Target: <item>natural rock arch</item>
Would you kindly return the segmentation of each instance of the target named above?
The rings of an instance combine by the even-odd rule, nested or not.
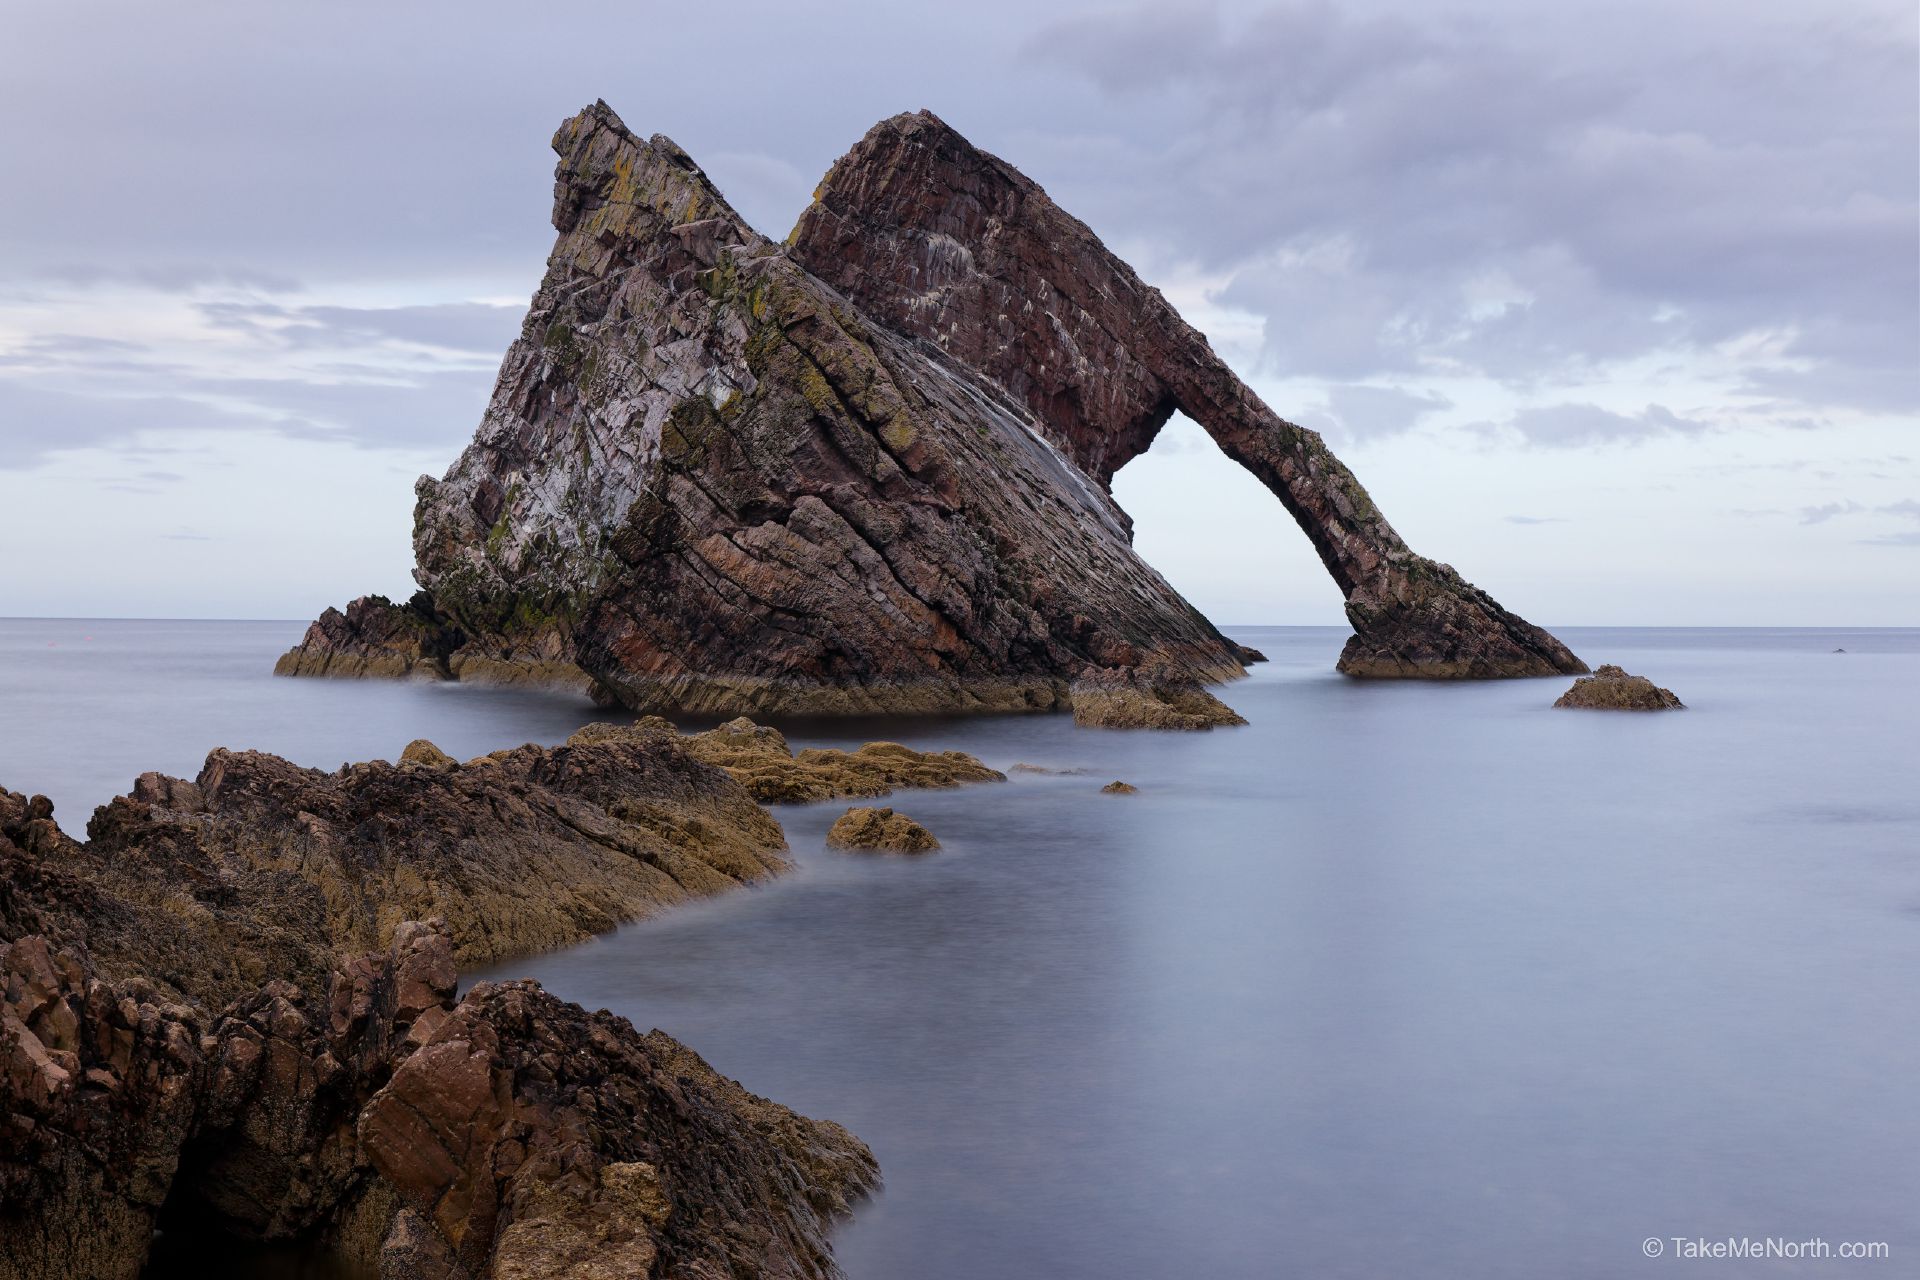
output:
[[[1283,500],[1341,587],[1357,633],[1340,662],[1349,674],[1459,678],[1585,670],[1562,646],[1441,566],[1411,553],[1319,437],[1273,415],[1159,296],[1029,181],[925,113],[886,120],[834,168],[784,248],[755,232],[671,139],[639,139],[601,102],[564,123],[556,135],[555,248],[474,440],[443,478],[418,483],[414,544],[420,594],[403,607],[375,599],[325,614],[276,668],[286,674],[403,675],[577,683],[636,709],[704,713],[1012,711],[1071,706],[1086,720],[1121,722],[1120,709],[1152,704],[1186,728],[1238,720],[1193,685],[1238,676],[1244,654],[1138,557],[1108,482],[1180,406]]]
[[[1546,675],[1587,670],[1555,637],[1507,611],[1451,568],[1414,554],[1317,433],[1282,419],[1236,376],[1163,297],[1016,168],[978,149],[932,113],[924,111],[883,120],[831,168],[787,242],[794,258],[884,324],[926,339],[1021,397],[1056,442],[1104,486],[1121,466],[1145,451],[1176,408],[1184,412],[1276,495],[1302,528],[1342,592],[1356,633],[1341,656],[1340,669],[1352,675],[1448,678]]]

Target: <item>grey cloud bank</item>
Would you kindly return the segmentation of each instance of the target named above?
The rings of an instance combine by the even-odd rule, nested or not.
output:
[[[551,127],[594,96],[687,147],[763,231],[784,233],[827,164],[880,116],[925,105],[1032,175],[1167,291],[1284,413],[1329,430],[1407,533],[1545,621],[1920,621],[1915,600],[1871,618],[1826,615],[1910,556],[1913,464],[1902,452],[1920,412],[1920,133],[1915,15],[1907,4],[1445,5],[1326,4],[932,8],[739,6],[724,23],[627,5],[583,3],[565,23],[509,4],[158,7],[114,1],[20,11],[1,95],[0,163],[20,177],[0,215],[0,540],[11,549],[94,492],[81,517],[130,539],[163,538],[219,567],[181,612],[305,616],[324,603],[199,512],[237,483],[272,489],[274,440],[341,450],[309,482],[339,484],[347,513],[355,467],[444,466],[469,436],[547,249]],[[1215,562],[1221,521],[1235,519],[1239,545],[1298,537],[1237,488],[1228,463],[1176,432],[1121,479],[1149,558],[1222,620],[1334,621],[1338,610],[1284,548],[1225,572]],[[87,544],[43,580],[92,585],[12,591],[17,612],[113,612],[121,581]],[[1674,580],[1637,598],[1614,566],[1583,593],[1579,530]],[[119,461],[188,441],[240,473]],[[341,580],[405,582],[402,544],[340,569]],[[1776,575],[1764,596],[1715,569],[1730,548]],[[1736,523],[1740,544],[1700,526],[1698,510],[1780,512]],[[1852,502],[1871,533],[1798,513]],[[327,527],[297,530],[321,554],[349,554]],[[1661,506],[1649,473],[1690,493]],[[1712,616],[1660,617],[1671,598]],[[1202,501],[1214,518],[1162,525]]]

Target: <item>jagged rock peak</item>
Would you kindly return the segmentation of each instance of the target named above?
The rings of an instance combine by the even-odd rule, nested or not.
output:
[[[868,319],[744,223],[681,150],[662,137],[643,141],[598,106],[566,122],[556,134],[555,249],[474,441],[444,478],[418,484],[415,570],[433,616],[388,624],[377,609],[326,619],[286,670],[551,668],[571,661],[610,696],[638,709],[728,713],[1021,710],[1065,705],[1073,679],[1087,669],[1154,667],[1157,679],[1221,679],[1241,673],[1236,649],[1132,552],[1125,515],[1001,386]],[[336,651],[427,634],[459,642],[404,664],[333,661]]]

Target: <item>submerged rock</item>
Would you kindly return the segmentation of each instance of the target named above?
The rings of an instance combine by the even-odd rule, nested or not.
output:
[[[1117,726],[1232,722],[1216,708],[1146,712],[1142,699],[1070,692],[1092,672],[1153,673],[1152,689],[1236,678],[1257,655],[1229,641],[1133,552],[1130,521],[1109,493],[1114,470],[1145,450],[1175,408],[1192,414],[1296,516],[1345,594],[1356,633],[1340,663],[1349,674],[1459,678],[1585,671],[1566,649],[1443,566],[1412,554],[1321,440],[1262,405],[1160,297],[1030,181],[925,113],[884,121],[832,169],[785,247],[748,228],[688,155],[665,137],[639,138],[600,102],[560,126],[550,263],[473,442],[442,478],[418,483],[414,547],[420,594],[403,607],[373,598],[324,615],[278,669],[288,674],[413,674],[573,684],[632,708],[693,714],[1035,711],[1093,704],[1084,721]]]
[[[764,803],[804,803],[836,798],[867,798],[883,796],[902,788],[948,788],[976,782],[1005,781],[1005,776],[963,751],[922,752],[891,742],[871,742],[852,752],[808,747],[795,754],[779,731],[742,717],[684,740],[692,757],[723,769],[747,787],[754,798]]]
[[[1075,723],[1102,728],[1204,730],[1220,727],[1245,725],[1247,721],[1195,682],[1166,677],[1138,676],[1128,672],[1100,671],[1083,676],[1071,690]]]
[[[1103,794],[1116,795],[1124,795],[1137,794],[1140,788],[1120,780],[1116,780],[1100,788]]]
[[[853,850],[878,850],[915,853],[937,850],[940,846],[938,840],[916,821],[889,808],[856,807],[850,809],[832,825],[826,837],[828,847]]]
[[[1655,685],[1647,678],[1627,673],[1619,666],[1608,664],[1600,667],[1593,675],[1576,680],[1571,688],[1552,704],[1557,708],[1572,708],[1622,710],[1655,710],[1684,709],[1684,703],[1669,690]]]

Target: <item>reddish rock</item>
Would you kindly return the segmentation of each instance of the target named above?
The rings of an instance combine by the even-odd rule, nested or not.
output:
[[[1104,488],[1118,469],[1145,451],[1173,411],[1184,411],[1275,494],[1302,527],[1345,596],[1355,635],[1341,656],[1340,669],[1356,676],[1445,678],[1548,675],[1587,668],[1551,635],[1510,613],[1451,569],[1411,552],[1352,474],[1314,433],[1275,415],[1213,352],[1206,340],[1092,233],[1014,167],[977,149],[935,116],[922,112],[884,120],[830,170],[789,240],[792,257],[879,322],[921,338],[1002,386],[1027,406],[1051,440]]]

